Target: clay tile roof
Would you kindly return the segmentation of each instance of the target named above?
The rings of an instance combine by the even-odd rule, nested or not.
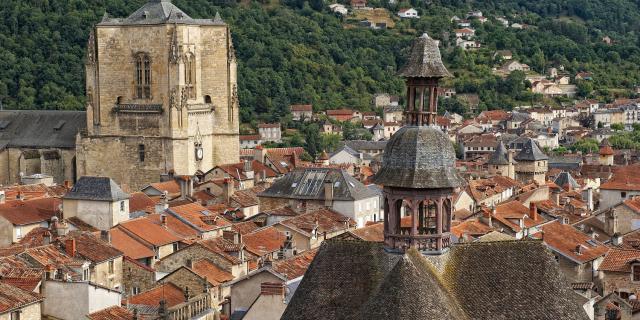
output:
[[[280,124],[278,123],[262,123],[258,125],[258,128],[280,128]]]
[[[232,230],[239,233],[239,234],[244,235],[248,233],[252,232],[260,228],[254,221],[245,221],[247,222],[234,223],[232,226]]]
[[[373,224],[355,230],[349,231],[352,235],[362,240],[367,241],[380,242],[384,241],[384,223],[381,222]]]
[[[58,239],[61,244],[64,244],[66,240],[75,238],[77,254],[94,263],[101,263],[101,262],[114,259],[123,255],[123,253],[110,244],[105,242],[89,233],[82,233],[75,231],[70,233],[66,236]]]
[[[162,227],[182,240],[195,238],[199,236],[199,231],[189,225],[182,220],[171,214],[165,213],[166,219],[166,227]],[[152,214],[145,217],[145,218],[150,220],[154,223],[160,225],[161,223],[161,214]]]
[[[170,283],[165,283],[154,288],[128,298],[128,303],[136,305],[159,306],[161,300],[165,300],[168,308],[184,302],[186,301],[183,290],[174,284],[169,282]]]
[[[297,255],[286,259],[274,261],[272,266],[273,270],[283,275],[288,279],[295,279],[303,276],[306,271],[313,260],[315,256],[318,251],[318,247],[314,249],[308,250]]]
[[[629,273],[631,272],[631,266],[629,262],[636,260],[640,260],[640,250],[622,249],[612,248],[605,256],[603,260],[598,268],[598,271],[624,272]]]
[[[182,239],[161,225],[159,221],[154,221],[154,215],[148,215],[150,216],[130,220],[120,223],[120,227],[132,233],[146,241],[156,246],[160,246],[176,242]]]
[[[312,231],[316,225],[316,221],[318,226],[317,232],[321,234],[324,232],[331,233],[347,229],[356,225],[355,221],[336,212],[326,208],[322,208],[315,211],[297,216],[280,222],[281,225],[296,229],[310,236]]]
[[[553,250],[561,254],[567,258],[578,263],[584,263],[600,257],[606,254],[609,249],[601,243],[593,239],[570,225],[555,221],[544,225],[541,228],[543,235],[539,233],[534,236],[539,238],[542,237],[543,242]],[[576,250],[579,245],[581,248],[579,254]]]
[[[0,282],[0,313],[5,313],[39,301],[43,301],[43,297],[33,292],[27,291],[17,287],[4,283]]]
[[[640,213],[640,197],[636,196],[633,197],[628,199],[623,202],[626,206],[633,210],[637,213]]]
[[[620,190],[629,190],[640,191],[640,165],[635,164],[630,166],[622,167],[615,170],[613,176],[606,182],[601,185],[599,189]]]
[[[86,316],[90,320],[130,320],[134,319],[134,313],[120,306],[113,306],[90,314]]]
[[[24,277],[20,278],[12,277],[7,277],[3,276],[0,278],[0,282],[31,292],[34,292],[41,282],[43,278],[41,273],[33,277]]]
[[[17,200],[8,201],[0,205],[0,216],[4,218],[11,223],[15,225],[26,225],[39,223],[50,220],[55,215],[59,212],[59,205],[61,204],[61,200],[57,198],[41,198],[23,201]]]
[[[354,111],[355,110],[347,109],[335,109],[333,110],[326,110],[326,114],[329,116],[334,115],[332,116],[343,115],[353,115]]]
[[[218,228],[219,226],[215,224],[207,223],[207,221],[212,221],[207,217],[214,217],[218,216],[213,213],[203,206],[199,204],[195,203],[187,204],[170,208],[169,211],[176,214],[189,223],[194,226],[203,231],[210,231]],[[222,221],[227,221],[223,219]],[[229,223],[224,225],[229,225]]]
[[[451,228],[451,232],[457,237],[460,238],[465,235],[476,236],[481,236],[491,232],[493,228],[479,221],[475,220],[466,220]]]
[[[125,256],[134,259],[140,259],[152,257],[155,255],[154,251],[139,241],[119,227],[115,227],[110,230],[111,236],[111,244],[119,250],[123,252]]]
[[[174,180],[171,180],[163,182],[155,183],[150,184],[151,187],[157,190],[162,192],[166,191],[169,194],[176,194],[180,193],[180,185]]]
[[[65,220],[76,228],[81,231],[92,232],[100,231],[98,229],[88,224],[78,217],[71,217],[66,219]]]
[[[303,111],[308,112],[312,111],[312,105],[291,105],[290,108],[292,112],[301,112]]]
[[[209,260],[207,259],[203,259],[197,261],[193,263],[192,271],[202,277],[207,279],[209,282],[214,281],[213,285],[214,284],[218,284],[230,281],[234,279],[232,274],[220,268]]]
[[[279,250],[283,246],[286,239],[285,234],[279,231],[275,227],[271,226],[254,231],[254,232],[243,235],[243,242],[245,245],[246,250],[257,256],[264,256]]]
[[[142,192],[133,192],[129,201],[129,208],[130,212],[145,211],[147,208],[155,206],[158,201],[151,198]]]
[[[202,240],[193,245],[199,245],[204,248],[210,251],[218,254],[233,264],[241,264],[242,262],[240,259],[228,253],[229,252],[237,252],[243,249],[241,244],[235,244],[221,237],[217,238]]]

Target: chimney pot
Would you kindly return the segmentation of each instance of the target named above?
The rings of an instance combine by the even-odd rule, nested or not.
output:
[[[75,257],[76,253],[76,243],[74,238],[70,238],[72,239],[67,239],[65,243],[65,250],[68,256],[73,257]]]
[[[529,217],[533,220],[535,221],[538,220],[538,213],[536,204],[533,202],[531,202],[530,205]]]
[[[101,230],[100,235],[101,235],[101,239],[105,242],[110,244],[111,242],[111,238],[110,231],[108,230]]]
[[[166,227],[167,223],[167,218],[165,213],[161,213],[160,216],[160,221],[162,226]]]

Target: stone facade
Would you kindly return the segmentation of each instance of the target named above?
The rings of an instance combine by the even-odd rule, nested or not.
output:
[[[106,261],[93,265],[92,264],[90,278],[92,282],[104,287],[117,290],[121,289],[122,284],[123,266],[123,257],[119,257],[114,259]]]
[[[515,169],[518,180],[525,183],[532,181],[532,180],[541,184],[545,184],[545,177],[548,170],[548,160],[539,160],[537,161],[519,161]]]
[[[211,251],[198,244],[194,244],[161,259],[156,266],[158,272],[171,272],[183,266],[187,266],[189,261],[189,260],[194,262],[201,259],[208,259],[220,268],[230,273],[235,277],[244,276],[247,272],[246,262],[239,264],[234,264],[221,255]]]
[[[138,189],[151,182],[159,180],[161,174],[172,172],[181,175],[191,175],[199,171],[205,172],[218,164],[239,162],[238,111],[236,64],[228,26],[221,22],[197,24],[198,20],[191,19],[192,23],[169,23],[147,24],[103,21],[94,28],[89,40],[86,68],[87,115],[87,130],[77,139],[77,175],[109,176],[122,185]],[[139,85],[143,74],[145,85]]]
[[[122,291],[123,297],[125,297],[136,293],[147,291],[155,286],[155,272],[149,268],[133,262],[126,257],[123,261]]]
[[[0,314],[0,320],[12,320],[17,319],[12,315],[16,312],[19,313],[19,320],[38,320],[42,319],[41,308],[41,302],[31,304],[22,307],[18,310],[16,310],[2,314]]]
[[[0,151],[0,184],[5,185],[20,184],[20,174],[27,176],[40,173],[52,176],[57,184],[61,184],[66,180],[71,181],[75,181],[75,150],[71,149],[35,149],[13,148],[8,148]]]

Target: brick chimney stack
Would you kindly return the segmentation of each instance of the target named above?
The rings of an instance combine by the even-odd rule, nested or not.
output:
[[[71,257],[75,257],[76,253],[76,243],[74,238],[70,238],[72,239],[67,239],[65,242],[65,250],[67,255]]]
[[[530,219],[534,220],[534,221],[538,220],[538,214],[537,207],[535,203],[531,202],[530,205],[529,215]]]
[[[329,207],[331,207],[333,203],[334,198],[334,194],[333,183],[331,180],[325,180],[324,183],[324,187],[325,201],[324,206]]]

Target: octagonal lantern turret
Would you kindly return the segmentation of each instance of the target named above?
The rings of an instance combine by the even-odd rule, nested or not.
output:
[[[438,254],[446,251],[450,244],[450,233],[452,214],[452,197],[465,182],[455,169],[455,153],[452,144],[447,136],[435,126],[437,111],[437,89],[440,78],[451,76],[442,62],[437,42],[425,34],[414,41],[407,63],[398,73],[406,79],[407,91],[407,109],[405,113],[405,126],[395,133],[387,143],[381,168],[374,178],[375,183],[384,185],[384,232],[385,244],[388,249],[403,251],[407,248],[415,248],[426,254]]]

